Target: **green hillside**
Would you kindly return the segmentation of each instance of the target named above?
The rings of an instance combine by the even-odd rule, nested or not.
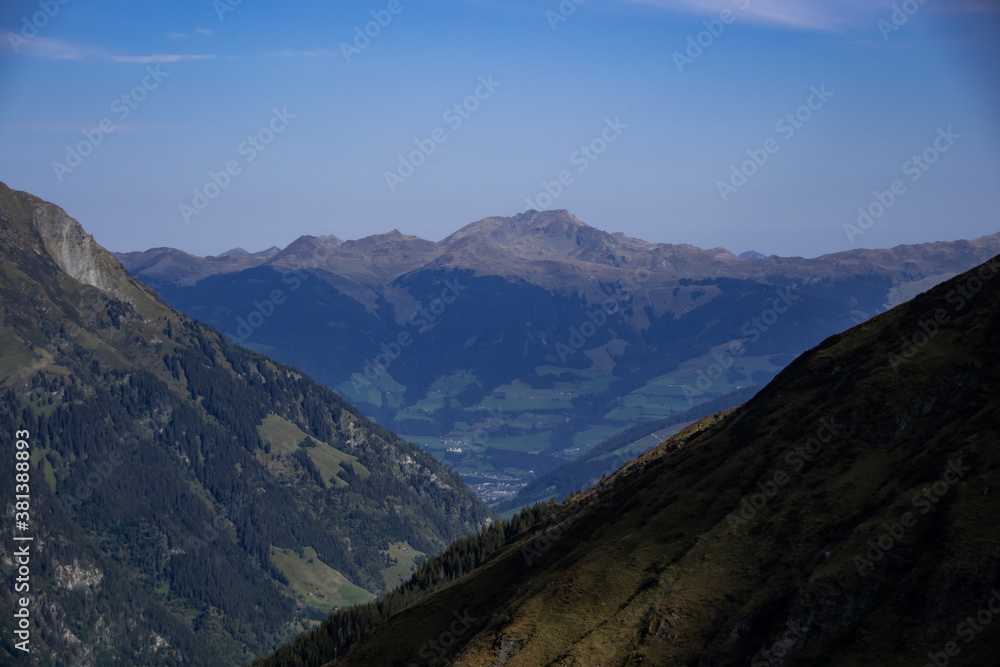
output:
[[[129,274],[58,207],[0,185],[0,442],[7,461],[15,461],[15,432],[26,431],[29,522],[31,557],[31,654],[35,664],[219,665],[248,662],[343,605],[359,602],[398,583],[403,565],[386,553],[402,542],[427,555],[441,551],[455,538],[476,530],[493,515],[453,473],[420,449],[367,419],[333,392],[291,368],[234,345],[218,333],[174,311]],[[7,581],[14,581],[16,542],[0,544],[0,566]],[[11,619],[20,596],[8,585],[0,595],[0,612]],[[0,640],[0,664],[21,655],[8,631]],[[0,475],[0,496],[13,503],[16,477]],[[5,535],[15,533],[13,509],[2,519]]]

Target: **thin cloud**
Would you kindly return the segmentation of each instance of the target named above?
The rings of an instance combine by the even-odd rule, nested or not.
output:
[[[78,61],[87,60],[101,55],[100,51],[75,45],[67,42],[40,37],[35,37],[19,48],[19,54],[29,57],[57,60],[73,60]]]
[[[327,49],[320,49],[316,50],[301,51],[291,50],[283,50],[272,52],[268,52],[263,55],[266,57],[293,58],[302,57],[307,58],[340,56],[340,52]]]
[[[716,17],[724,10],[731,10],[739,19],[755,23],[795,29],[835,32],[848,27],[871,24],[872,17],[891,6],[891,0],[626,0],[691,14]]]
[[[164,63],[184,61],[193,61],[210,60],[218,57],[214,54],[157,54],[153,55],[129,56],[112,56],[110,60],[121,63],[137,63],[141,64],[158,63]]]
[[[159,54],[137,55],[121,55],[112,53],[100,48],[78,45],[67,42],[39,37],[35,37],[20,49],[20,54],[24,56],[52,60],[91,61],[107,61],[121,63],[143,64],[211,60],[218,57],[214,54]]]
[[[721,11],[730,10],[740,20],[760,24],[802,30],[837,32],[852,28],[870,28],[892,11],[895,0],[623,0],[629,2],[655,6],[674,11],[710,17],[718,17]],[[946,3],[929,4],[925,6],[935,12],[954,14],[985,14],[996,15],[1000,10],[1000,4],[995,0],[951,0]]]
[[[212,35],[214,32],[214,30],[205,28],[199,28],[195,31],[201,35],[206,36]]]

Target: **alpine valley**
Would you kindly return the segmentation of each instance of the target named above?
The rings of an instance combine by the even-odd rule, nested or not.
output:
[[[202,259],[168,247],[117,255],[125,266],[175,308],[224,332],[236,342],[298,368],[332,388],[378,423],[427,448],[463,476],[484,500],[505,511],[585,487],[619,463],[657,444],[654,431],[664,437],[709,412],[699,406],[715,400],[709,411],[736,406],[808,348],[1000,253],[1000,233],[971,241],[933,243],[882,250],[854,250],[807,260],[652,243],[592,228],[566,211],[529,212],[508,218],[489,218],[472,223],[437,243],[392,231],[354,241],[304,236],[287,247],[252,254],[240,249]],[[567,477],[555,471],[595,449],[594,463]],[[618,439],[614,448],[598,444],[647,421],[661,425]],[[538,482],[550,472],[567,483]]]

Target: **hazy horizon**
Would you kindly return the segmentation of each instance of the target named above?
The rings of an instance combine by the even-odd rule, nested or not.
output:
[[[851,249],[974,238],[997,231],[1000,208],[998,5],[971,0],[954,3],[750,0],[571,0],[531,3],[382,0],[332,7],[296,2],[270,7],[224,0],[154,6],[105,2],[52,4],[48,11],[36,2],[7,2],[0,13],[0,180],[60,205],[110,250],[127,251],[167,245],[203,256],[233,248],[283,247],[304,234],[355,238],[394,229],[435,241],[484,216],[512,216],[529,208],[566,209],[593,227],[656,242],[810,257]],[[851,234],[861,209],[880,210],[887,209],[860,234]]]
[[[251,254],[277,247],[280,252],[291,244],[279,245],[274,244],[264,247],[249,247],[238,243],[228,247],[204,254],[198,253],[178,246],[154,246],[125,250],[112,250],[117,253],[142,252],[163,247],[176,249],[200,257],[220,256],[234,250],[241,249]],[[862,250],[886,250],[899,245],[918,245],[920,244],[896,244],[892,246],[868,246],[860,242],[855,247],[833,252],[814,255],[784,255],[768,252],[760,247],[737,248],[727,247],[723,245],[707,246],[695,246],[702,250],[725,249],[736,255],[749,251],[759,252],[767,256],[774,255],[788,258],[797,257],[812,259],[820,256],[853,249]],[[485,219],[481,219],[462,223],[449,233],[437,239],[427,239],[404,229],[393,228],[374,232],[349,238],[343,238],[335,234],[305,234],[295,237],[292,242],[304,236],[310,236],[318,238],[322,236],[336,236],[340,242],[357,241],[374,236],[382,235],[397,231],[405,236],[413,236],[438,243],[465,226]],[[932,239],[919,243],[970,241],[1000,232],[1000,228],[994,232],[975,237],[965,238],[942,238]],[[609,234],[624,233],[619,230],[601,229]],[[626,235],[644,241],[648,240],[625,233]],[[694,245],[688,244],[676,243],[672,245]],[[585,220],[580,220],[585,224],[590,224]]]

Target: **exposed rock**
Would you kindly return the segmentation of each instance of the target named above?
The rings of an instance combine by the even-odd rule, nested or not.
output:
[[[80,282],[108,291],[115,287],[100,266],[106,261],[110,260],[105,250],[94,241],[93,237],[85,232],[80,224],[69,216],[59,207],[41,200],[35,200],[32,219],[50,255],[65,272]]]
[[[104,576],[98,568],[88,569],[80,565],[79,561],[74,561],[72,565],[61,564],[56,567],[55,578],[57,584],[61,587],[70,590],[78,590],[87,588],[93,589],[99,586]]]

